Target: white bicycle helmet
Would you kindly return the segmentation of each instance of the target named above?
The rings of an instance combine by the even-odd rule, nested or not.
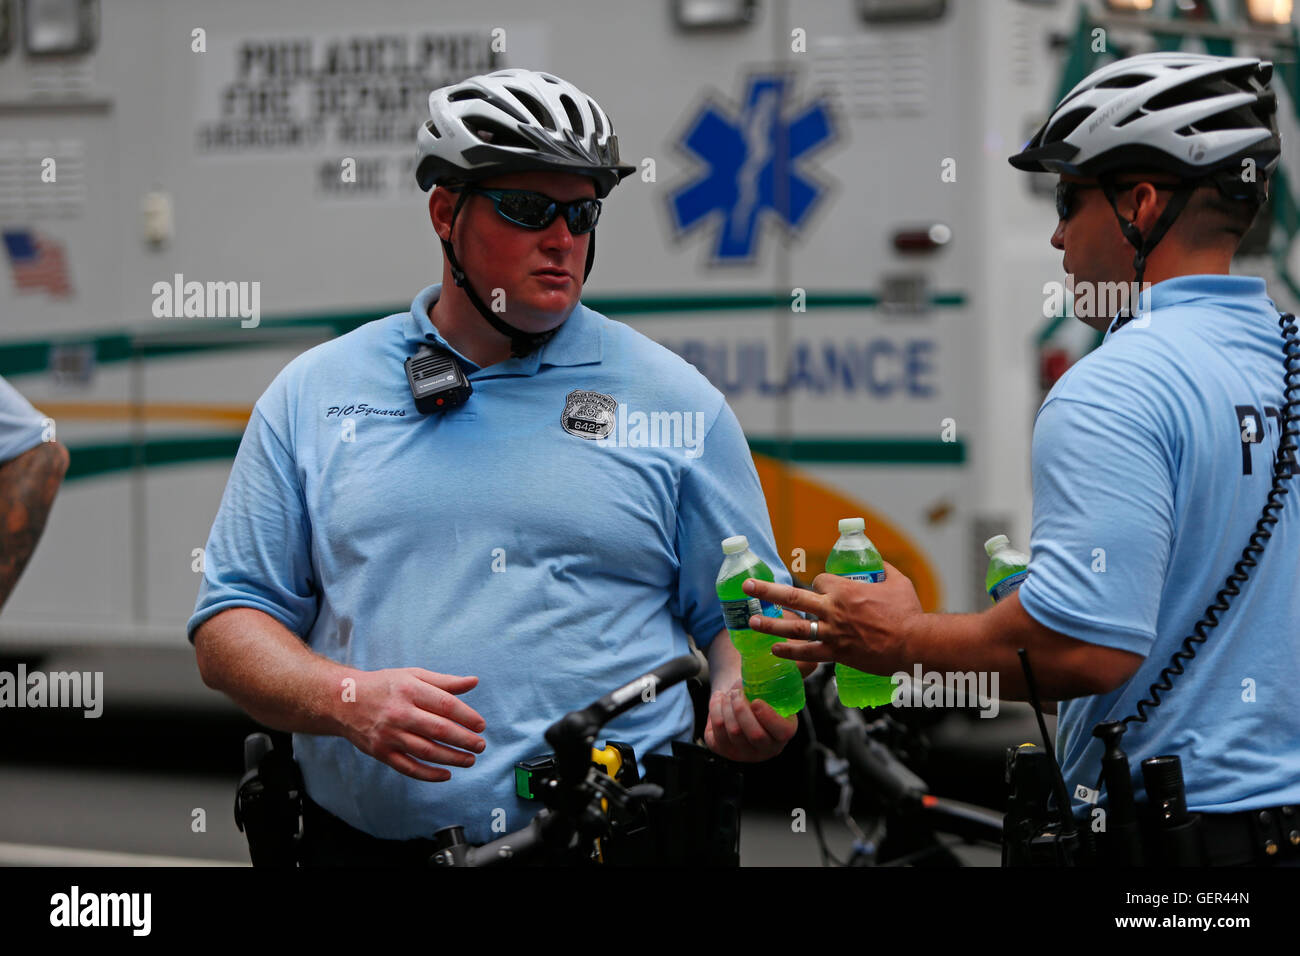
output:
[[[1268,87],[1274,66],[1256,58],[1165,52],[1123,58],[1090,74],[1058,104],[1045,124],[1009,163],[1021,170],[1064,173],[1097,179],[1120,224],[1121,233],[1136,250],[1134,284],[1140,288],[1149,255],[1187,205],[1195,188],[1210,181],[1225,198],[1260,206],[1268,196],[1268,179],[1280,160],[1280,138],[1276,122],[1276,96]],[[1119,211],[1116,175],[1123,171],[1159,170],[1179,177],[1170,200],[1146,236]],[[1133,316],[1126,308],[1112,329],[1121,328]],[[1246,176],[1246,159],[1255,162],[1254,175]]]
[[[1086,77],[1058,104],[1045,124],[1010,163],[1020,169],[1096,177],[1124,169],[1160,169],[1187,179],[1200,179],[1228,169],[1239,183],[1243,159],[1254,159],[1263,179],[1275,169],[1280,153],[1280,141],[1275,118],[1276,96],[1268,87],[1273,69],[1272,63],[1249,57],[1226,57],[1174,52],[1142,54],[1111,63]]]
[[[604,198],[617,183],[636,169],[619,163],[617,137],[608,116],[593,99],[565,80],[547,73],[520,69],[510,69],[482,75],[431,92],[429,99],[431,118],[418,130],[416,178],[422,190],[441,185],[454,188],[495,175],[528,171],[568,172],[593,178],[597,198]],[[519,329],[487,307],[468,280],[449,239],[440,240],[454,280],[486,322],[511,341],[511,355],[522,357],[541,347],[554,336],[556,329],[535,334]],[[595,255],[595,231],[590,232],[583,281],[590,275]],[[452,229],[469,193],[462,191],[451,216]]]
[[[431,92],[429,99],[431,117],[417,133],[418,158],[415,177],[426,192],[435,184],[467,181],[504,173],[536,170],[578,173],[595,179],[597,196],[603,199],[622,178],[634,172],[634,167],[620,164],[617,137],[607,114],[592,98],[565,80],[548,73],[519,69],[508,69],[472,78]]]

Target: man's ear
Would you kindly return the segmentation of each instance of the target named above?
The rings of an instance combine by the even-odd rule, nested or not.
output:
[[[1163,212],[1164,207],[1160,205],[1159,201],[1161,193],[1153,188],[1150,192],[1150,212],[1148,217],[1149,221],[1147,227],[1141,229],[1144,234],[1155,225]],[[1140,217],[1140,206],[1135,205],[1130,221],[1131,224],[1140,228],[1138,221]],[[1138,203],[1138,194],[1144,190],[1140,187],[1131,193],[1135,203]]]
[[[447,230],[447,221],[449,217],[448,194],[445,189],[435,186],[429,197],[429,209],[430,219],[436,233],[441,240],[449,237],[443,233]],[[439,221],[439,214],[444,217],[441,225]]]
[[[430,219],[436,234],[438,231],[437,219],[435,212],[435,201],[437,193],[436,185],[430,192],[428,203],[428,208]]]

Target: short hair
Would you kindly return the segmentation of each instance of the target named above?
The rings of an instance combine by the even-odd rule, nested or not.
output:
[[[1232,199],[1225,195],[1210,178],[1197,182],[1187,204],[1170,229],[1184,241],[1194,246],[1220,246],[1231,241],[1235,250],[1249,233],[1266,202],[1263,196],[1267,195],[1266,180],[1261,182],[1258,198],[1246,199]],[[1142,167],[1112,173],[1111,177],[1125,182],[1146,181],[1168,188],[1172,176],[1168,171],[1150,167]]]
[[[1265,204],[1262,199],[1229,199],[1213,183],[1203,183],[1194,191],[1181,219],[1186,218],[1185,236],[1212,244],[1224,242],[1230,238],[1238,245],[1251,229]]]

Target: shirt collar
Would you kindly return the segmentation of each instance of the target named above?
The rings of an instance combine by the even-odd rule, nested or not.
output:
[[[1138,299],[1138,307],[1134,317],[1137,321],[1152,311],[1180,305],[1204,298],[1237,299],[1261,298],[1271,307],[1276,308],[1267,297],[1267,286],[1265,280],[1259,277],[1235,275],[1207,274],[1203,275],[1183,275],[1161,281],[1143,290]],[[1106,340],[1129,324],[1132,320],[1117,330],[1113,321],[1108,328]]]
[[[472,370],[491,375],[534,375],[542,365],[571,366],[601,363],[603,356],[603,317],[587,308],[579,302],[555,334],[541,349],[521,358],[511,357],[484,370],[452,347],[435,327],[429,317],[429,309],[438,299],[442,286],[441,282],[423,289],[415,298],[404,325],[404,335],[408,343],[433,342],[449,350]]]

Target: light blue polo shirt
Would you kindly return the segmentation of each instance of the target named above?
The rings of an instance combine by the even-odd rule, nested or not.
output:
[[[44,417],[15,389],[0,376],[0,462],[8,461],[41,444],[44,431]]]
[[[742,533],[783,582],[791,581],[776,553],[763,494],[744,435],[722,395],[694,367],[637,332],[579,305],[542,350],[481,369],[462,357],[474,393],[460,409],[426,416],[416,411],[402,365],[423,342],[442,341],[427,316],[441,289],[436,284],[418,294],[410,311],[373,322],[294,358],[258,401],[241,444],[207,545],[204,574],[189,632],[224,608],[250,606],[275,617],[322,655],[361,670],[412,667],[481,679],[462,699],[484,717],[486,749],[470,769],[450,767],[451,781],[431,784],[403,776],[336,737],[295,734],[295,752],[311,797],[347,823],[382,838],[427,837],[442,826],[464,824],[468,840],[479,843],[524,826],[541,805],[514,797],[513,764],[548,750],[542,734],[552,722],[686,650],[688,632],[704,648],[724,626],[714,587],[723,538]],[[605,737],[631,743],[639,757],[691,737],[693,712],[685,685],[678,685],[607,725]]]
[[[1283,336],[1263,279],[1196,274],[1152,285],[1136,320],[1115,331],[1057,382],[1037,414],[1032,451],[1034,510],[1030,574],[1018,594],[1033,619],[1070,637],[1143,655],[1146,660],[1129,682],[1112,692],[1061,703],[1057,749],[1069,790],[1098,785],[1101,745],[1090,735],[1096,723],[1129,716],[1226,581],[1254,531],[1272,483],[1273,458],[1279,446],[1283,382]],[[1121,743],[1132,763],[1135,792],[1141,792],[1140,760],[1172,753],[1181,757],[1190,809],[1223,813],[1300,802],[1300,477],[1293,476],[1280,519],[1248,580],[1154,710],[1146,723],[1130,722]]]

